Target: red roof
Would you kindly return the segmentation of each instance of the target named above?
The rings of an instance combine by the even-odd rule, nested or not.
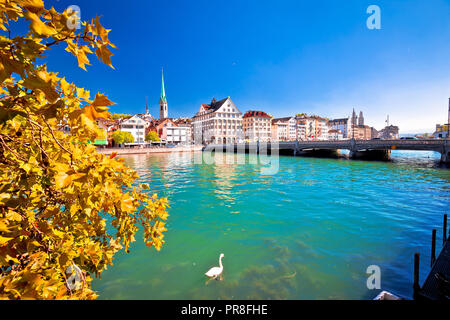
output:
[[[315,115],[312,115],[307,118],[311,118],[324,121],[328,121],[328,119]]]
[[[268,114],[262,111],[248,111],[244,114],[243,118],[252,117],[258,117],[271,118]]]

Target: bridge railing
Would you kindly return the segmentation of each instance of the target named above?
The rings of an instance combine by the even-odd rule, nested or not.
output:
[[[389,144],[394,145],[425,145],[423,144],[430,145],[443,145],[445,142],[445,140],[431,139],[393,139],[389,140],[355,140],[356,144],[370,144],[385,145]]]

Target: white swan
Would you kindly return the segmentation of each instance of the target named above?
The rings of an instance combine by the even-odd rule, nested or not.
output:
[[[205,273],[205,275],[211,278],[215,279],[220,275],[222,274],[223,270],[222,259],[224,256],[223,252],[222,254],[221,252],[219,259],[219,267],[214,267],[210,269],[210,270]]]

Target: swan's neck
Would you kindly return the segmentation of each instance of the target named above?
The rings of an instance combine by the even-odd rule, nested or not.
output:
[[[222,261],[222,255],[219,259],[219,265],[221,269],[223,268]]]

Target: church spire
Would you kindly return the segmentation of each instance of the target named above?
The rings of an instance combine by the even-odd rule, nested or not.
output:
[[[354,107],[353,109],[351,121],[352,125],[355,126],[357,125],[357,118],[356,113]]]
[[[146,114],[149,114],[148,99],[148,97],[146,97]]]
[[[358,125],[363,126],[364,126],[364,118],[363,113],[361,110],[359,116],[358,121]]]
[[[168,118],[168,106],[166,97],[165,92],[164,80],[163,69],[162,70],[162,78],[161,91],[161,95],[159,103],[159,111],[160,119],[164,119]]]
[[[166,100],[165,90],[164,81],[163,68],[162,71],[162,78],[161,93],[161,100],[165,102]]]

